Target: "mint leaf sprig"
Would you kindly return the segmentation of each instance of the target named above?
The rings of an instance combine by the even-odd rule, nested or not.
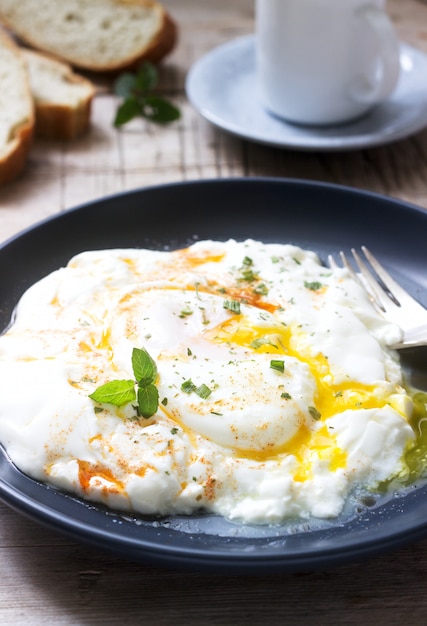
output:
[[[155,123],[162,124],[170,123],[179,119],[181,115],[179,109],[169,101],[153,93],[152,93],[158,83],[159,76],[157,68],[151,63],[145,62],[136,74],[127,72],[120,75],[113,85],[114,93],[124,99],[118,107],[114,121],[114,126],[119,127],[127,123],[136,117],[140,116]]]
[[[97,403],[109,403],[119,407],[137,401],[136,409],[138,417],[141,416],[147,419],[151,417],[157,412],[159,403],[159,397],[158,390],[154,383],[157,377],[157,367],[155,362],[145,349],[133,348],[132,355],[132,367],[135,380],[113,380],[106,383],[97,388],[89,397]]]

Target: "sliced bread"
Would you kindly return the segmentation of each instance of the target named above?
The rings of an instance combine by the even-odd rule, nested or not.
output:
[[[44,51],[77,67],[100,72],[110,72],[133,66],[142,60],[158,61],[171,51],[176,41],[176,25],[161,3],[151,0],[0,0],[0,20],[26,43],[37,49]]]
[[[30,91],[28,77],[25,62],[17,45],[6,35],[0,29],[0,185],[16,177],[24,167],[31,142],[34,126],[34,116],[33,101]]]
[[[52,139],[71,140],[81,135],[88,129],[90,122],[91,103],[95,93],[95,88],[90,81],[74,73],[69,65],[51,58],[44,54],[22,49],[22,53],[27,64],[29,74],[31,90],[35,106],[36,134],[41,137]]]

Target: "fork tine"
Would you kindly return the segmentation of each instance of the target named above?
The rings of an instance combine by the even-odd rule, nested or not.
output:
[[[387,320],[399,326],[403,333],[403,339],[392,346],[398,348],[427,345],[427,309],[416,300],[390,276],[366,246],[362,246],[363,260],[355,248],[351,250],[355,265],[349,262],[343,251],[339,253],[342,264],[361,285],[371,300],[378,313]],[[333,269],[340,268],[333,257],[329,255],[328,260],[329,266]]]
[[[397,282],[391,277],[368,249],[362,245],[362,250],[380,279],[386,287],[388,295],[400,310],[401,317],[406,311],[411,321],[411,326],[414,330],[418,326],[424,328],[427,320],[427,311],[425,307],[413,297]]]
[[[353,247],[351,251],[360,272],[365,280],[374,303],[384,312],[386,312],[389,301],[389,297],[378,283],[365,263]]]
[[[356,280],[362,287],[369,297],[374,306],[384,313],[386,308],[380,303],[383,295],[381,292],[378,285],[371,275],[369,271],[353,248],[352,252],[359,269],[366,277],[366,281],[364,283],[347,258],[344,252],[340,250],[339,254],[342,264],[348,271],[354,280]],[[340,268],[332,255],[328,255],[328,264],[330,268],[335,269]]]
[[[359,277],[349,262],[346,256],[343,251],[340,251],[340,257],[343,264],[352,276],[354,278],[360,283],[360,279]]]
[[[338,269],[338,266],[332,254],[329,254],[328,257],[328,264],[331,269]]]
[[[402,306],[401,300],[408,300],[408,298],[412,298],[391,276],[377,260],[371,252],[365,246],[361,246],[362,251],[374,270],[385,286],[389,294],[398,306]]]
[[[340,251],[339,253],[342,264],[349,272],[355,280],[356,279],[360,284],[360,279],[356,272],[348,261],[343,251]],[[328,257],[328,264],[331,269],[339,269],[339,267],[335,260],[335,259],[331,253]]]

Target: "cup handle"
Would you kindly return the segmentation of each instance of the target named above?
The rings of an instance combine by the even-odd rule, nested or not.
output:
[[[374,85],[370,84],[367,79],[360,78],[358,86],[353,86],[351,90],[351,96],[355,101],[368,104],[375,104],[384,100],[392,93],[398,81],[400,70],[400,63],[399,42],[392,23],[388,16],[382,11],[376,7],[372,6],[366,6],[361,8],[357,12],[357,16],[365,22],[374,32],[377,35],[380,49],[380,64],[379,75]]]

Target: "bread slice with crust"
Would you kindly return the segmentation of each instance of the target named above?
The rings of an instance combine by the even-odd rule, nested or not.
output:
[[[0,185],[15,178],[23,169],[31,143],[34,126],[34,109],[25,62],[17,45],[5,34],[0,29]]]
[[[162,4],[153,0],[0,0],[0,20],[26,43],[35,48],[48,53],[74,66],[97,72],[112,72],[133,66],[142,60],[159,61],[172,50],[176,42],[177,29],[171,17]]]
[[[95,87],[90,81],[73,72],[69,65],[38,52],[22,49],[22,53],[28,68],[31,91],[35,106],[36,134],[41,137],[50,139],[69,140],[76,138],[86,132],[90,123],[91,104],[95,93]]]

